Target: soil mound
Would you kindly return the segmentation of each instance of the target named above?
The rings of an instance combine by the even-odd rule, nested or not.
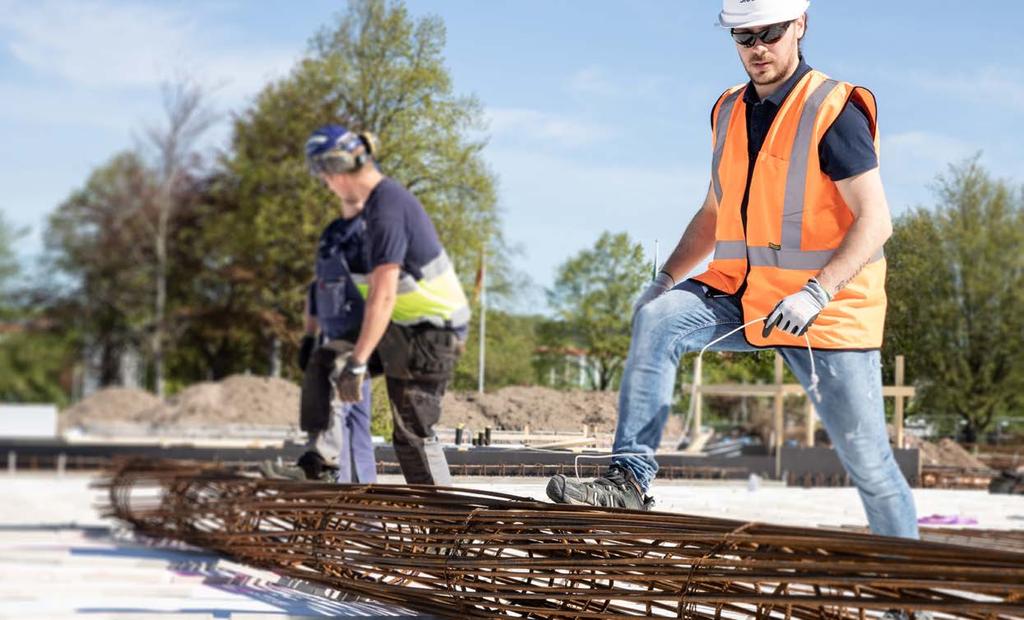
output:
[[[61,430],[73,427],[117,423],[145,424],[157,427],[198,426],[213,426],[226,424],[287,426],[298,424],[300,387],[285,379],[242,375],[233,375],[219,382],[206,382],[195,384],[172,397],[166,403],[147,391],[122,388],[107,388],[93,394],[62,412],[60,419]]]
[[[488,426],[498,430],[520,430],[529,425],[532,430],[565,431],[581,431],[584,424],[595,425],[597,432],[614,432],[617,414],[618,393],[575,390],[564,391],[543,387],[509,386],[492,393],[458,392],[445,394],[441,426],[454,427],[461,424],[478,429]]]
[[[943,438],[937,444],[908,435],[907,440],[910,447],[920,449],[921,465],[932,466],[941,466],[974,469],[988,469],[985,464],[952,439]]]
[[[59,419],[59,426],[61,430],[94,423],[134,421],[141,413],[163,406],[161,400],[151,393],[143,390],[117,387],[113,387],[100,390],[61,412]]]
[[[140,422],[149,422],[161,426],[193,426],[227,424],[277,425],[296,425],[298,421],[300,387],[295,384],[280,378],[234,375],[219,382],[206,382],[193,385],[171,398],[166,406],[142,413],[147,419],[139,419]]]

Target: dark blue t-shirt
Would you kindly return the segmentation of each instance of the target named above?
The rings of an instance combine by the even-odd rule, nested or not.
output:
[[[439,240],[435,227],[419,200],[403,186],[392,179],[385,177],[372,191],[365,204],[363,212],[367,223],[368,265],[369,272],[380,265],[399,264],[402,274],[408,274],[417,281],[422,279],[424,266],[440,256],[444,249]],[[462,340],[466,338],[468,325],[462,325],[453,329]]]
[[[819,144],[820,169],[834,181],[846,179],[878,167],[872,132],[867,116],[857,105],[848,102],[834,123],[826,132]],[[749,82],[743,96],[745,104],[748,136],[748,154],[752,163],[757,155],[780,107],[794,87],[812,69],[801,59],[796,71],[781,87],[763,100],[759,98],[753,84]]]
[[[422,279],[422,267],[439,256],[443,250],[434,226],[418,199],[399,183],[386,176],[372,191],[366,201],[364,211],[367,224],[368,256],[368,267],[370,271],[378,266],[386,264],[398,264],[403,272],[418,280]]]

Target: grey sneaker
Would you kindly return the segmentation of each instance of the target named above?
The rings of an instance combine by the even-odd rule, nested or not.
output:
[[[559,503],[605,507],[626,508],[636,510],[651,510],[655,504],[653,498],[644,496],[640,486],[631,472],[613,464],[604,475],[589,482],[583,482],[558,474],[550,479],[546,488],[547,495],[554,502]]]
[[[932,612],[926,611],[907,612],[907,611],[899,609],[889,609],[882,615],[881,620],[933,620],[933,616]]]

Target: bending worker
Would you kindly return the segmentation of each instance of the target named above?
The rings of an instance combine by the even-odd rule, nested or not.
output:
[[[653,455],[668,417],[679,358],[748,323],[752,323],[712,347],[721,352],[776,348],[805,388],[811,388],[811,364],[803,335],[809,337],[820,380],[814,405],[845,467],[859,491],[873,533],[917,538],[916,512],[911,492],[892,455],[885,424],[881,385],[880,354],[886,305],[883,245],[891,233],[891,220],[879,173],[876,104],[872,93],[809,68],[799,45],[807,29],[808,0],[726,0],[718,22],[729,31],[750,81],[725,91],[712,108],[712,175],[707,196],[655,280],[640,297],[634,310],[632,341],[622,380],[614,453],[618,453],[604,476],[588,483],[557,476],[548,481],[547,494],[556,502],[645,509],[653,503],[646,495],[658,468]],[[713,250],[714,256],[706,272],[689,280],[685,277]]]
[[[394,419],[393,446],[407,483],[449,485],[451,480],[444,452],[433,431],[441,416],[441,401],[466,337],[470,315],[468,303],[451,261],[439,241],[434,225],[418,200],[398,182],[383,175],[375,164],[376,145],[370,134],[358,134],[333,124],[317,129],[308,140],[306,150],[311,166],[347,209],[363,215],[366,227],[366,279],[355,278],[366,301],[361,328],[351,352],[346,352],[337,374],[337,393],[344,402],[358,402],[363,396],[369,363],[379,364],[385,376]]]

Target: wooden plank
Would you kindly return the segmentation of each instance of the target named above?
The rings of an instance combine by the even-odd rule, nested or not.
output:
[[[700,355],[695,359],[694,376],[694,381],[697,387],[697,391],[692,394],[693,419],[690,434],[691,445],[696,444],[700,438],[702,433],[702,397],[704,392],[702,392],[703,385],[702,376],[702,361]]]
[[[814,441],[816,417],[812,400],[809,396],[806,400],[805,409],[805,443],[806,447],[814,447]]]
[[[895,444],[897,448],[904,448],[904,396],[898,394],[895,398],[894,418],[893,423],[895,430]],[[899,387],[903,385],[905,376],[905,359],[903,355],[896,355],[895,380],[895,386]]]
[[[781,479],[781,449],[784,442],[784,402],[785,394],[783,390],[784,368],[782,356],[776,350],[774,361],[774,382],[777,389],[774,399],[773,417],[774,427],[775,469],[775,479]]]

